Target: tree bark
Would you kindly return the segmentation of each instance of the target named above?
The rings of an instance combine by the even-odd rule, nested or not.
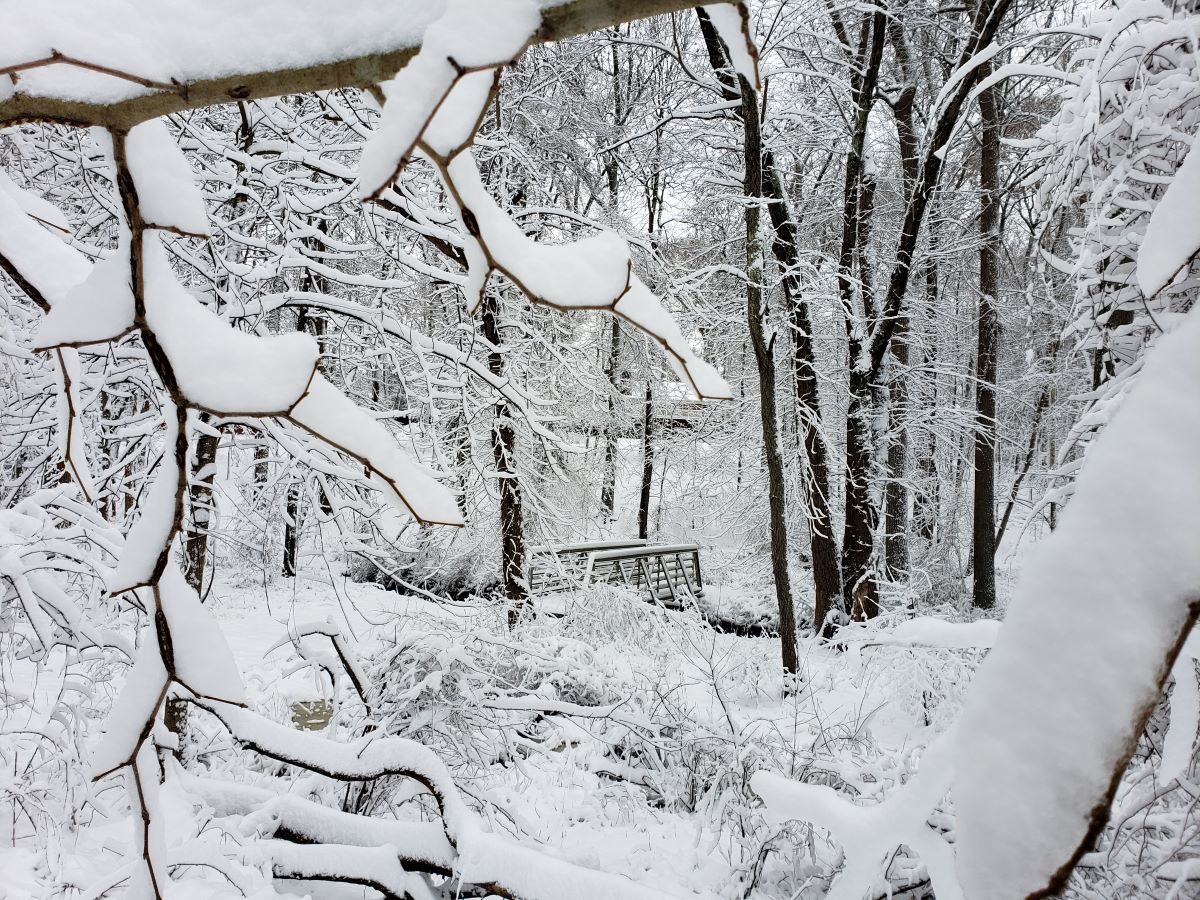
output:
[[[301,529],[300,516],[300,495],[299,486],[294,483],[288,487],[285,505],[285,522],[283,546],[282,573],[284,577],[295,577],[297,570]]]
[[[747,297],[747,320],[758,371],[763,446],[768,478],[769,522],[772,566],[779,617],[782,662],[785,673],[791,675],[798,671],[795,618],[788,563],[788,546],[786,512],[786,479],[779,433],[776,387],[776,368],[773,350],[774,336],[768,336],[768,311],[764,302],[762,287],[763,266],[760,229],[760,209],[763,196],[762,146],[757,95],[744,76],[739,76],[744,132],[744,191],[747,201],[745,208]]]
[[[768,208],[773,230],[772,251],[783,274],[782,283],[788,310],[792,341],[791,361],[798,423],[805,451],[806,471],[803,480],[814,584],[814,632],[826,633],[830,613],[841,611],[842,579],[830,500],[830,470],[827,450],[821,427],[822,415],[813,341],[813,328],[799,273],[800,259],[796,226],[790,215],[781,178],[772,153],[764,153],[763,183],[770,201]]]
[[[523,527],[523,500],[520,483],[515,466],[516,435],[507,402],[501,398],[495,403],[491,440],[494,460],[499,482],[499,505],[501,540],[501,574],[502,588],[507,607],[507,620],[510,627],[515,626],[528,600],[528,586],[525,574],[525,545]],[[491,346],[488,353],[489,368],[494,375],[503,377],[504,367],[498,321],[498,304],[494,294],[486,293],[481,308],[481,331]]]
[[[908,479],[908,437],[905,423],[908,416],[909,398],[907,371],[909,364],[909,351],[906,321],[893,340],[892,351],[895,369],[889,381],[889,431],[887,449],[887,476],[884,523],[885,528],[884,559],[888,577],[895,582],[907,577],[909,566],[908,532],[910,528]]]
[[[604,430],[605,452],[600,501],[602,519],[606,522],[613,522],[615,509],[619,429],[616,419],[618,411],[617,396],[620,392],[620,379],[618,373],[621,343],[620,319],[611,316],[611,338],[608,361],[605,374],[608,381],[608,420]]]
[[[980,162],[980,204],[979,229],[981,238],[978,313],[976,403],[972,542],[973,564],[973,603],[976,608],[991,609],[995,604],[995,475],[997,350],[999,328],[996,301],[999,285],[1000,142],[1001,138],[997,87],[989,87],[979,95],[982,142]]]
[[[645,390],[643,427],[642,431],[643,457],[642,473],[639,496],[638,519],[638,538],[647,540],[649,533],[649,516],[654,467],[653,424],[653,396],[652,385],[648,379]]]
[[[385,47],[374,52],[327,61],[312,62],[300,59],[295,68],[227,73],[215,78],[173,81],[117,102],[79,100],[62,97],[14,93],[0,101],[0,125],[37,120],[84,126],[95,125],[126,131],[138,123],[187,110],[236,101],[257,100],[275,96],[350,88],[368,89],[393,78],[419,51],[419,41],[407,37],[397,42],[400,46]],[[532,39],[535,44],[558,41],[647,17],[681,11],[693,5],[696,0],[567,0],[541,8],[541,25]]]
[[[932,542],[936,536],[941,501],[937,454],[938,445],[935,431],[930,428],[925,451],[918,454],[917,465],[922,479],[921,486],[914,499],[914,522],[917,533],[925,540]],[[925,265],[925,302],[931,318],[936,322],[938,297],[938,267],[934,251],[936,244],[936,234],[931,232]],[[936,326],[926,335],[924,357],[928,361],[936,358]],[[934,372],[929,375],[930,392],[929,401],[931,408],[936,409],[938,405],[938,375]]]
[[[198,595],[202,595],[209,543],[209,529],[213,507],[213,486],[219,437],[201,432],[196,438],[189,482],[189,498],[190,518],[184,540],[186,581]]]
[[[870,276],[861,263],[871,212],[873,188],[866,164],[865,143],[883,54],[886,19],[884,10],[878,6],[873,13],[863,15],[852,89],[855,113],[845,171],[842,231],[837,283],[846,326],[849,398],[846,420],[845,516],[841,559],[844,599],[852,619],[867,619],[878,615],[878,589],[874,561],[874,536],[877,512],[871,496],[870,481],[874,452],[872,423],[877,366],[871,366],[866,354],[869,344],[868,324],[879,316],[869,289]],[[861,309],[856,302],[861,293]]]
[[[891,346],[892,370],[888,385],[888,408],[887,479],[884,502],[884,565],[890,579],[897,582],[907,576],[909,564],[910,493],[908,483],[909,436],[907,426],[909,401],[908,374],[910,358],[908,338],[908,316],[902,316]],[[901,91],[891,105],[896,124],[901,163],[903,196],[908,199],[916,186],[919,170],[919,142],[914,124],[913,111],[916,94],[916,72],[905,30],[899,19],[893,17],[888,23],[888,34],[902,82]]]
[[[810,551],[814,583],[814,631],[822,631],[830,613],[840,610],[841,576],[830,499],[830,471],[827,448],[821,430],[821,403],[812,337],[813,329],[800,275],[800,257],[796,223],[792,217],[782,179],[772,153],[764,149],[761,156],[761,186],[772,228],[771,249],[779,267],[792,338],[791,362],[798,423],[805,451],[806,468],[803,485],[810,540]],[[707,15],[697,9],[702,33],[711,64],[721,86],[723,99],[743,101],[742,91],[748,89],[753,97],[752,106],[757,110],[758,96],[751,86],[734,82],[726,53]]]

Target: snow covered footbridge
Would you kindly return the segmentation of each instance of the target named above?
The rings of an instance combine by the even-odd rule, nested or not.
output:
[[[547,547],[536,547],[531,549],[528,577],[531,594],[542,596],[575,590],[599,583],[615,584],[646,592],[649,600],[675,609],[704,594],[698,546],[694,544],[652,545],[642,538]]]

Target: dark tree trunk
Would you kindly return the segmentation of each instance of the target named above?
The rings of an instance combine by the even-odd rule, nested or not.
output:
[[[936,432],[929,428],[928,443],[924,452],[918,454],[917,465],[921,475],[921,487],[914,499],[914,515],[916,532],[927,541],[933,541],[936,535],[940,506],[940,483],[937,465],[937,443]],[[938,268],[934,252],[936,237],[931,233],[925,269],[925,283],[926,305],[932,319],[936,321],[938,297]],[[924,359],[931,360],[936,358],[936,341],[937,335],[936,326],[927,334]],[[930,388],[929,401],[931,408],[936,409],[938,405],[938,375],[934,372],[929,375]]]
[[[887,449],[887,480],[885,498],[885,564],[890,580],[899,581],[906,577],[909,567],[908,533],[909,529],[908,452],[908,437],[905,423],[908,415],[909,396],[907,380],[907,371],[909,364],[909,350],[907,336],[907,321],[893,339],[892,352],[895,368],[889,383],[889,433]]]
[[[500,398],[495,405],[491,439],[494,461],[499,480],[499,503],[501,539],[501,581],[507,608],[507,617],[510,628],[516,624],[528,599],[528,586],[525,574],[525,545],[523,529],[523,501],[520,483],[515,466],[516,436],[507,402]],[[503,376],[504,367],[498,321],[498,304],[494,294],[486,293],[481,309],[481,329],[484,337],[492,346],[488,354],[489,368],[495,376]]]
[[[871,618],[878,614],[878,591],[873,548],[877,512],[871,496],[870,481],[874,451],[872,424],[878,367],[870,365],[866,357],[868,326],[879,314],[869,289],[870,276],[862,262],[873,203],[873,184],[866,167],[865,144],[883,54],[886,17],[881,7],[873,13],[863,15],[857,52],[858,65],[852,80],[855,114],[845,170],[842,231],[837,282],[845,320],[849,377],[849,399],[846,422],[845,515],[841,563],[845,604],[853,619]]]
[[[887,480],[884,499],[885,513],[884,563],[890,580],[901,580],[907,576],[909,564],[910,493],[908,483],[909,436],[907,426],[909,399],[908,373],[910,360],[907,316],[901,316],[891,348],[893,366],[888,386],[889,426],[887,449]],[[888,24],[889,38],[903,83],[900,92],[891,106],[896,124],[902,171],[903,196],[907,199],[912,195],[919,173],[919,142],[913,119],[913,111],[916,94],[916,73],[905,30],[899,19],[893,17]]]
[[[1000,126],[997,88],[989,87],[979,95],[982,139],[980,166],[980,186],[981,202],[979,229],[981,238],[978,325],[972,545],[973,565],[973,603],[977,608],[990,609],[995,606],[995,474],[997,349],[999,329],[996,302],[999,285]]]
[[[830,475],[827,450],[822,434],[820,397],[812,338],[813,329],[799,274],[800,259],[796,227],[790,216],[781,179],[772,155],[767,152],[764,156],[763,182],[770,201],[768,208],[773,229],[772,251],[784,275],[782,283],[788,308],[792,340],[792,370],[798,422],[805,451],[806,469],[803,481],[807,509],[814,588],[814,632],[822,632],[830,613],[841,610],[841,575],[830,500]]]
[[[768,338],[767,311],[762,290],[762,260],[760,229],[760,201],[763,196],[762,147],[756,93],[744,77],[739,76],[745,140],[744,145],[745,174],[744,191],[748,201],[745,208],[747,295],[747,320],[758,371],[763,446],[768,478],[769,522],[772,566],[779,616],[782,662],[786,674],[798,672],[795,618],[789,571],[785,495],[786,480],[779,433],[776,388],[776,371],[772,338]]]
[[[697,11],[708,54],[726,100],[739,100],[745,122],[746,196],[765,198],[772,227],[771,249],[783,274],[782,283],[793,338],[792,362],[798,423],[803,436],[807,466],[804,482],[814,582],[814,630],[820,630],[830,611],[839,606],[841,579],[829,500],[829,469],[827,451],[821,435],[821,406],[812,340],[813,329],[800,278],[797,229],[788,207],[785,190],[772,154],[761,147],[757,93],[742,77],[735,80],[725,51],[706,13]],[[773,452],[778,455],[778,491],[771,494],[772,556],[784,643],[783,652],[785,670],[795,671],[795,613],[786,561],[787,547],[783,463],[778,434],[773,349],[765,346],[768,372],[764,372],[759,344],[764,343],[762,316],[754,314],[748,302],[748,320],[759,368],[764,444],[770,478]],[[759,210],[747,208],[747,253],[754,252],[753,263],[762,272],[757,239],[750,241],[751,211],[755,232],[759,222]],[[761,306],[761,288],[756,283],[747,288],[758,293],[757,303]],[[783,556],[780,561],[775,558],[777,544]],[[772,477],[771,490],[776,491],[776,480]],[[785,606],[788,630],[784,631]],[[776,534],[776,505],[779,525]]]
[[[649,516],[654,467],[653,426],[653,391],[649,380],[646,385],[644,403],[642,437],[643,451],[642,458],[643,462],[639,496],[638,517],[638,538],[647,539],[649,534]]]
[[[618,375],[621,343],[620,319],[611,317],[611,340],[606,372],[608,383],[608,421],[604,430],[605,452],[600,501],[602,519],[608,523],[614,519],[615,503],[619,428],[616,420],[618,411],[617,398],[620,392],[620,379]]]
[[[297,573],[299,543],[301,531],[300,522],[300,486],[294,483],[288,487],[285,506],[285,523],[283,547],[282,574],[286,577],[294,577]]]
[[[873,540],[876,521],[875,506],[870,495],[869,477],[872,466],[872,387],[869,374],[855,369],[850,376],[846,431],[847,476],[846,481],[846,516],[842,547],[845,600],[851,616],[855,620],[869,619],[878,615],[878,584],[873,565]]]
[[[184,539],[186,581],[198,595],[203,593],[204,575],[208,556],[209,530],[213,508],[213,486],[219,438],[215,435],[200,433],[196,436],[189,482],[189,503],[190,515]]]
[[[259,442],[254,448],[253,457],[255,461],[253,468],[253,479],[257,491],[261,491],[267,483],[269,475],[268,452],[265,435],[260,435]]]

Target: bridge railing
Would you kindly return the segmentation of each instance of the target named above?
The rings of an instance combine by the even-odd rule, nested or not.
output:
[[[544,595],[578,588],[584,583],[589,566],[589,554],[596,552],[642,547],[649,543],[644,539],[625,539],[566,545],[554,545],[531,547],[528,554],[528,580],[530,592],[535,595]]]
[[[539,548],[532,552],[529,570],[530,591],[534,594],[548,594],[584,588],[591,584],[606,583],[620,585],[646,593],[650,600],[672,607],[680,607],[704,594],[703,579],[698,545],[693,544],[649,545],[643,540],[629,540]]]

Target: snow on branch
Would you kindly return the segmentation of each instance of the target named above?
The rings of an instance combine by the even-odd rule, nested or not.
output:
[[[420,875],[405,869],[396,850],[387,845],[371,847],[333,844],[299,845],[285,841],[265,840],[258,845],[271,857],[274,877],[284,879],[316,880],[359,885],[373,889],[390,898],[415,898],[419,900],[434,900],[435,896]]]
[[[384,101],[382,124],[363,152],[359,191],[365,200],[377,199],[418,151],[435,165],[453,203],[459,223],[468,236],[464,249],[469,273],[465,290],[468,310],[478,310],[491,274],[500,273],[526,294],[531,301],[556,308],[604,310],[625,319],[660,344],[671,367],[700,399],[730,399],[733,393],[715,368],[697,356],[660,300],[636,277],[628,244],[609,231],[565,245],[534,242],[488,193],[469,148],[499,85],[500,66],[521,53],[529,35],[522,36],[521,24],[531,30],[534,24],[531,0],[516,0],[502,5],[511,20],[480,48],[463,37],[477,32],[463,28],[460,20],[470,4],[463,0],[449,4],[445,18],[428,29],[425,43],[410,67],[379,89]]]
[[[415,741],[396,737],[382,738],[368,736],[351,743],[335,742],[313,732],[298,732],[294,729],[271,721],[250,710],[214,699],[197,696],[190,701],[216,716],[239,742],[266,757],[295,765],[340,781],[365,781],[387,776],[405,776],[421,784],[435,799],[445,821],[448,838],[453,842],[459,824],[465,821],[469,814],[445,766],[430,749]]]
[[[287,414],[290,420],[362,464],[370,472],[371,480],[396,507],[408,511],[418,522],[430,524],[461,525],[464,521],[453,495],[426,470],[401,451],[385,427],[319,374],[314,374],[305,394]]]
[[[1151,350],[1139,380],[1121,410],[1092,447],[1060,526],[1040,545],[1024,568],[1001,633],[969,691],[956,741],[954,797],[958,816],[958,865],[963,886],[974,900],[999,900],[1056,891],[1106,821],[1113,792],[1184,641],[1200,613],[1200,471],[1195,463],[1200,431],[1200,314],[1199,308]]]
[[[435,120],[444,131],[446,116],[439,113],[453,90],[464,83],[484,95],[477,104],[458,104],[453,111],[473,118],[454,122],[459,142],[469,142],[478,126],[478,118],[490,95],[495,71],[516,61],[539,26],[538,6],[531,0],[496,0],[485,5],[468,0],[448,0],[444,13],[425,30],[420,51],[398,75],[381,87],[390,102],[386,103],[377,129],[364,148],[360,165],[360,196],[376,201],[412,158],[419,141],[434,127]]]
[[[438,6],[425,0],[399,0],[384,5],[372,0],[344,0],[333,17],[324,6],[301,7],[278,0],[248,5],[238,0],[217,0],[193,6],[166,5],[148,0],[76,0],[48,5],[38,0],[17,0],[5,9],[5,18],[22,26],[0,29],[0,125],[37,119],[128,130],[136,124],[180,111],[229,102],[348,87],[367,88],[392,78],[413,58]],[[683,10],[693,5],[685,0],[539,0],[534,40],[548,43],[644,17]],[[84,28],[83,22],[104,22],[105,28]],[[474,8],[487,9],[491,0],[480,0]]]
[[[1168,728],[1163,740],[1160,770],[1158,777],[1161,784],[1167,784],[1184,774],[1192,758],[1200,727],[1200,685],[1197,680],[1196,664],[1200,657],[1200,632],[1193,631],[1184,644],[1171,669],[1171,676],[1174,686],[1170,699],[1170,718]]]
[[[240,816],[244,830],[255,830],[268,836],[303,844],[321,843],[360,846],[391,845],[403,865],[410,870],[449,874],[454,866],[455,852],[440,823],[409,821],[373,817],[333,809],[292,794],[280,794],[268,789],[184,774],[185,788],[221,817]]]
[[[1143,239],[1137,253],[1137,282],[1144,296],[1152,297],[1168,285],[1200,250],[1200,217],[1196,213],[1197,202],[1200,196],[1200,143],[1193,138],[1193,144],[1151,216]]]
[[[752,776],[751,787],[763,800],[769,816],[777,821],[802,820],[826,829],[842,844],[846,864],[826,896],[827,900],[857,900],[876,891],[891,891],[884,874],[890,860],[899,846],[907,846],[922,859],[938,900],[962,900],[964,895],[955,875],[953,850],[941,833],[927,822],[946,794],[952,775],[949,740],[944,736],[924,751],[918,772],[882,802],[872,807],[852,803],[829,786],[800,783],[773,772],[759,772]]]
[[[267,654],[290,643],[305,660],[319,665],[329,672],[336,693],[339,671],[345,672],[359,698],[364,704],[368,704],[368,679],[357,657],[341,629],[330,616],[321,621],[288,625],[288,633],[267,650]],[[337,666],[304,646],[303,638],[317,635],[329,638],[337,656]]]
[[[70,236],[70,228],[57,208],[14,184],[7,175],[0,173],[0,268],[14,280],[44,312],[66,305],[66,299],[93,271],[81,253],[64,243]],[[79,391],[81,377],[78,356],[73,348],[57,347],[54,353],[56,385],[57,437],[60,455],[71,477],[89,501],[95,498],[96,491],[85,452],[82,422],[82,404]]]
[[[757,90],[761,90],[758,49],[751,35],[749,12],[744,2],[718,3],[702,7],[721,39],[729,54],[730,60],[737,73],[743,77]]]

